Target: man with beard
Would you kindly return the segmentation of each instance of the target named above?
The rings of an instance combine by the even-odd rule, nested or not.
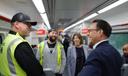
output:
[[[64,49],[62,44],[58,41],[57,40],[58,35],[56,31],[57,30],[52,29],[48,31],[48,39],[44,41],[41,42],[38,47],[39,47],[39,50],[36,55],[37,57],[38,60],[39,58],[40,63],[43,67],[45,70],[46,68],[51,70],[55,75],[56,76],[62,76],[62,74],[64,70],[66,62],[66,59]]]
[[[105,21],[100,19],[97,19],[92,22],[92,25],[89,30],[88,34],[87,34],[90,40],[90,44],[93,46],[93,50],[88,57],[86,61],[85,66],[82,71],[81,70],[80,76],[121,76],[121,72],[122,60],[121,56],[117,50],[110,44],[109,43],[108,39],[111,34],[112,29],[109,23]]]

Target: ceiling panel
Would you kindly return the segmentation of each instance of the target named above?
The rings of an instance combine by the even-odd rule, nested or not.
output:
[[[3,16],[9,19],[11,19],[13,15],[19,12],[22,12],[30,16],[33,21],[38,21],[36,22],[42,23],[43,21],[39,13],[33,3],[32,0],[0,0],[0,16]],[[5,27],[6,29],[6,24],[5,24],[1,22],[0,22],[2,27]],[[35,27],[37,27],[36,25]]]
[[[111,1],[109,0],[43,0],[44,2],[45,7],[48,14],[49,20],[52,28],[66,28],[70,24],[74,22],[79,20],[79,19],[84,17],[84,16],[88,14],[93,10],[97,8],[99,6],[105,3],[106,2]],[[112,0],[114,1],[116,0]]]
[[[90,20],[91,21],[98,18],[103,19],[107,21],[112,25],[116,25],[121,24],[128,23],[128,7],[127,9],[128,5],[128,2],[125,3],[110,10],[101,14]]]
[[[0,0],[1,11],[0,14],[1,12],[4,16],[5,14],[5,17],[12,18],[13,15],[18,12],[22,12],[28,14],[32,19],[33,20],[37,20],[35,21],[41,22],[42,20],[40,15],[32,2],[32,0],[10,0],[12,1],[8,0]]]

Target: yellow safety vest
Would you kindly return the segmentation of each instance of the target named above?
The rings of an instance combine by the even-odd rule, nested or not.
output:
[[[57,66],[58,64],[57,69],[59,69],[61,68],[61,48],[63,48],[63,46],[59,43],[57,43],[57,54],[58,52],[57,59]],[[40,57],[39,61],[42,66],[43,64],[43,52],[44,46],[44,42],[41,42],[38,47],[39,47],[39,51]]]
[[[0,58],[1,56],[0,61],[0,76],[27,76],[25,72],[19,65],[16,60],[14,56],[15,50],[18,44],[23,43],[21,42],[26,42],[26,40],[25,40],[17,33],[16,35],[8,34],[8,35],[3,42],[2,47],[0,51]]]

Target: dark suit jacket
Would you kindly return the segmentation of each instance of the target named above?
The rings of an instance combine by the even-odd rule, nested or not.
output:
[[[123,64],[128,64],[128,56],[123,55],[122,57],[123,61]]]
[[[95,48],[97,49],[94,49],[87,59],[87,61],[84,68],[82,70],[80,74],[78,75],[81,76],[121,76],[121,71],[122,59],[120,55],[116,49],[107,42],[109,41],[105,41],[101,43]]]

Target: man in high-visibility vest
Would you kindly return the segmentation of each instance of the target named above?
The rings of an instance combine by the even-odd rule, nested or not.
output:
[[[55,75],[56,76],[62,76],[62,74],[64,71],[65,66],[66,62],[66,59],[64,50],[63,46],[57,39],[58,35],[56,31],[57,30],[52,29],[48,31],[48,39],[46,40],[41,42],[38,47],[39,47],[39,50],[36,55],[39,60],[41,65],[42,65],[44,69],[50,69]]]
[[[34,55],[32,49],[30,45],[24,38],[29,35],[31,28],[32,25],[36,25],[38,23],[36,22],[31,22],[31,20],[29,16],[23,13],[18,13],[14,15],[11,21],[11,31],[10,29],[9,33],[3,42],[3,43],[0,49],[1,49],[0,52],[0,76],[44,76],[43,68],[42,67]]]

